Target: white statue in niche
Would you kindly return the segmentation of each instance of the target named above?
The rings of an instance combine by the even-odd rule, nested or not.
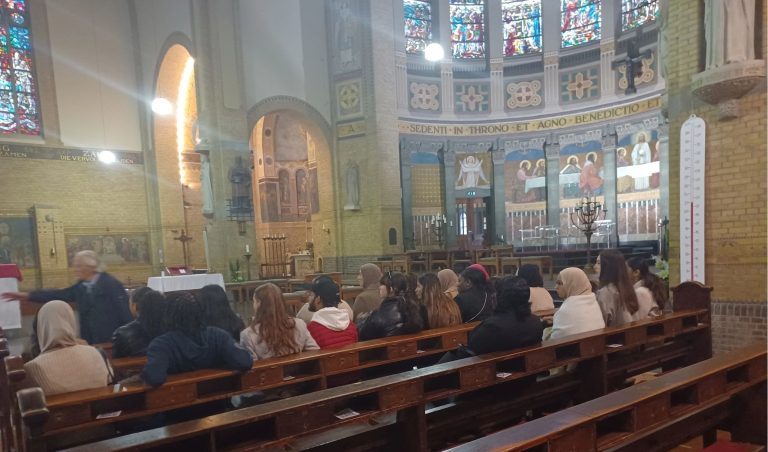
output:
[[[458,178],[456,184],[456,188],[490,188],[490,182],[487,178],[482,167],[483,160],[472,155],[470,155],[460,161],[460,166]]]
[[[200,179],[202,192],[202,212],[204,216],[211,216],[214,214],[213,199],[213,194],[210,165],[210,159],[207,153],[200,153],[201,165]]]
[[[706,59],[706,68],[711,69],[730,63],[752,60],[755,58],[755,39],[754,34],[755,0],[706,0],[705,9],[705,34],[707,46]]]
[[[345,183],[346,201],[344,207],[345,210],[360,210],[359,180],[359,172],[357,164],[353,161],[348,162],[345,177]]]

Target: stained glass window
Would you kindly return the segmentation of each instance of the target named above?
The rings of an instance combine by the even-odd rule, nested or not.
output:
[[[622,28],[624,31],[641,26],[654,21],[659,17],[659,7],[658,0],[622,0]],[[637,6],[643,2],[645,6]]]
[[[432,19],[431,14],[431,2],[422,0],[403,0],[405,24],[404,30],[405,38],[406,53],[411,54],[423,54],[425,47],[430,43],[432,38],[431,23]]]
[[[481,58],[485,57],[485,7],[484,0],[450,0],[451,41],[452,53],[454,58],[466,59]]]
[[[37,135],[41,134],[38,100],[33,72],[33,63],[28,14],[27,9],[27,0],[2,0],[0,4],[0,133],[7,134],[20,133],[30,135]]]
[[[562,47],[569,47],[587,43],[600,39],[601,20],[599,0],[561,0],[562,9],[561,12],[561,37]]]
[[[541,0],[502,0],[502,9],[504,40],[504,56],[513,56],[540,52],[542,47],[541,39]]]

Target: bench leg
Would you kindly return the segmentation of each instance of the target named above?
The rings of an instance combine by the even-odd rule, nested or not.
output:
[[[404,409],[398,412],[397,419],[398,429],[401,435],[401,450],[412,452],[428,452],[427,427],[425,409],[424,405],[419,404],[413,407]]]

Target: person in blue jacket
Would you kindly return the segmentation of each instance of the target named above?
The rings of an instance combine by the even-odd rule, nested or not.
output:
[[[166,380],[168,375],[203,369],[223,369],[245,371],[252,367],[252,359],[249,352],[239,346],[228,332],[216,327],[206,327],[204,323],[204,306],[189,292],[179,291],[166,294],[166,332],[152,340],[147,350],[147,362],[140,375],[146,384],[156,387],[162,385]]]
[[[79,317],[80,337],[90,344],[97,344],[110,342],[114,331],[118,328],[133,321],[133,317],[130,312],[128,302],[128,296],[124,287],[116,278],[106,272],[97,254],[93,251],[85,250],[77,253],[73,260],[73,266],[77,274],[78,282],[68,288],[56,290],[36,290],[29,293],[21,292],[11,292],[0,294],[0,299],[27,301],[43,303],[53,300],[60,300],[77,304],[77,312]]]

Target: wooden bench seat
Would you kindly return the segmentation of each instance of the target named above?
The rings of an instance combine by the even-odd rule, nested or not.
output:
[[[668,450],[693,437],[704,434],[705,442],[712,441],[714,428],[732,429],[733,439],[766,445],[766,343],[762,343],[724,354],[667,374],[645,383],[628,388],[513,428],[507,429],[452,449],[453,452],[488,451],[515,451],[570,450]]]
[[[484,403],[517,404],[517,409],[526,410],[537,404],[561,397],[589,400],[618,388],[606,376],[610,373],[623,376],[634,360],[617,359],[631,355],[637,358],[660,347],[676,357],[678,367],[708,357],[711,352],[706,345],[711,334],[709,324],[700,321],[709,317],[709,311],[700,309],[673,313],[660,318],[571,336],[520,350],[483,355],[361,382],[357,384],[324,390],[204,418],[200,421],[186,422],[90,444],[72,449],[80,451],[137,450],[163,448],[183,449],[194,445],[197,450],[239,450],[285,446],[299,440],[298,436],[346,426],[356,426],[369,441],[378,432],[378,441],[390,442],[389,446],[422,451],[431,446],[427,431],[454,432],[467,426],[468,413],[460,403],[450,419],[442,419],[442,429],[434,425],[429,430],[425,408],[426,404],[442,399],[494,388],[509,388],[508,384],[525,382],[552,368],[578,364],[577,371],[549,379],[519,393],[492,394],[484,399]],[[396,412],[396,423],[387,423],[372,433],[362,426],[376,424],[381,417]],[[350,417],[343,416],[345,409],[354,410]],[[478,411],[490,411],[482,403]],[[439,411],[432,418],[440,420]],[[490,410],[494,416],[502,412]],[[665,361],[660,354],[657,361]]]

